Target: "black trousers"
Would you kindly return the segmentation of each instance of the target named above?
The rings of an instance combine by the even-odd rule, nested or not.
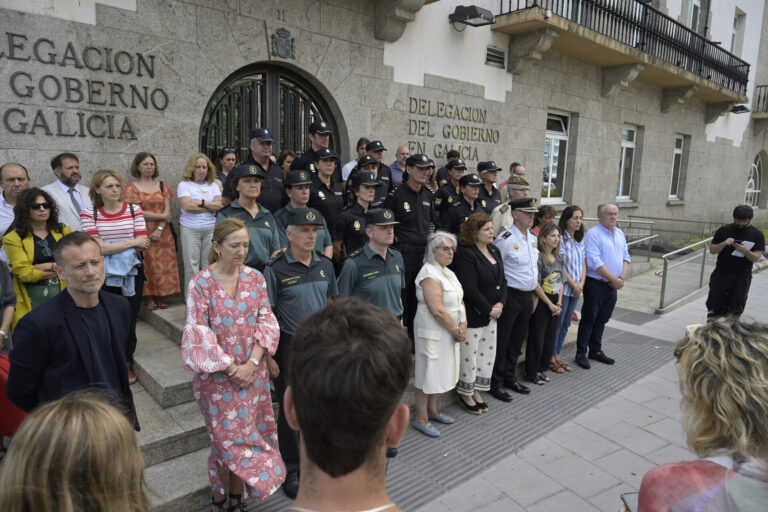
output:
[[[547,370],[553,353],[555,340],[558,328],[560,316],[554,316],[544,301],[539,300],[536,308],[531,317],[528,340],[526,347],[525,370],[527,379],[531,381],[535,380],[536,374]],[[558,295],[547,294],[548,298],[555,304],[558,299]]]
[[[587,276],[583,291],[583,303],[581,311],[581,319],[579,323],[577,339],[577,355],[586,354],[588,349],[590,353],[602,352],[602,341],[605,325],[610,319],[617,300],[617,291],[607,283]]]
[[[126,358],[129,363],[133,363],[135,350],[137,345],[136,326],[138,314],[141,304],[144,283],[146,279],[143,269],[143,265],[139,265],[138,273],[134,278],[134,286],[135,292],[133,296],[129,297],[124,297],[129,301],[130,309],[130,318],[128,342],[126,348]],[[116,295],[122,296],[122,291],[120,287],[114,287],[104,285],[103,290]]]
[[[413,324],[418,304],[416,297],[416,289],[415,280],[423,265],[424,251],[404,251],[402,255],[404,260],[404,265],[405,287],[402,291],[401,295],[404,309],[403,314],[403,322],[408,331],[409,337],[414,340]]]
[[[288,385],[288,375],[287,373],[292,337],[293,336],[281,330],[278,348],[274,358],[280,369],[280,374],[274,381],[277,398],[279,405],[279,413],[277,423],[278,438],[280,453],[286,465],[288,471],[298,471],[299,467],[299,433],[288,425],[284,412],[284,404],[283,400],[285,391]]]
[[[502,389],[505,383],[510,383],[517,380],[516,373],[517,362],[528,328],[532,307],[532,291],[523,291],[508,287],[507,299],[498,322],[497,337],[497,347],[491,381],[491,389]]]
[[[718,272],[717,269],[710,275],[709,288],[709,292],[706,303],[708,319],[726,315],[741,315],[745,308],[752,277],[751,273],[737,274],[726,274]]]

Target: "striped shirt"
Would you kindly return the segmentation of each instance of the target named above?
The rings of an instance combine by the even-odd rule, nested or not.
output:
[[[141,208],[137,205],[133,205],[133,217],[127,203],[123,203],[123,207],[118,213],[110,214],[105,212],[102,207],[98,207],[96,222],[94,222],[94,208],[83,209],[80,214],[83,231],[93,236],[99,236],[104,243],[116,243],[130,240],[143,235],[147,235],[145,220]]]
[[[581,280],[584,269],[585,253],[584,241],[577,242],[566,230],[561,237],[561,255],[563,256],[566,271],[573,281],[577,283]],[[564,284],[564,295],[573,296],[573,290],[566,280]]]

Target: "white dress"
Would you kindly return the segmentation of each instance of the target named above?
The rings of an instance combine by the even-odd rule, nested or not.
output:
[[[419,303],[414,321],[415,363],[415,371],[414,386],[427,394],[440,393],[454,389],[459,378],[459,344],[455,342],[452,333],[442,327],[431,314],[424,299],[424,293],[420,282],[427,278],[432,278],[440,284],[443,292],[443,305],[457,323],[465,321],[466,315],[462,304],[463,290],[455,274],[449,269],[435,264],[425,263],[416,278],[416,295]]]

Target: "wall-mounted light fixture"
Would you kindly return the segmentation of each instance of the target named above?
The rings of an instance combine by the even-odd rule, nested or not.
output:
[[[746,106],[748,105],[739,104],[741,105],[734,105],[730,110],[731,113],[737,114],[746,113],[750,112],[750,109]]]
[[[493,24],[495,23],[495,18],[491,11],[489,10],[472,5],[473,6],[457,6],[452,14],[449,15],[450,24],[458,31],[463,31],[467,25],[477,27]],[[459,30],[456,25],[461,24],[466,26],[460,30]]]

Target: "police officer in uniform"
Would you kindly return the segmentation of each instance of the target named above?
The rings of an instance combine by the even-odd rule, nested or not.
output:
[[[458,158],[448,161],[445,168],[449,178],[448,182],[441,186],[435,194],[434,199],[434,204],[435,214],[437,219],[448,209],[458,202],[459,188],[459,181],[466,171],[466,165],[463,159]]]
[[[290,498],[295,499],[299,485],[299,451],[298,434],[289,427],[283,413],[283,395],[288,384],[286,376],[291,343],[296,327],[305,319],[326,306],[338,293],[332,261],[314,249],[317,235],[323,223],[319,212],[310,208],[298,208],[291,211],[288,220],[287,232],[289,247],[270,261],[264,272],[271,306],[280,326],[279,346],[274,358],[281,370],[274,382],[280,409],[277,425],[280,452],[288,471],[283,489]]]
[[[285,181],[285,190],[289,200],[288,204],[274,213],[274,219],[277,224],[281,247],[288,248],[289,241],[286,235],[286,229],[289,224],[290,215],[293,210],[300,208],[306,208],[310,197],[310,187],[312,180],[310,172],[305,170],[291,170],[286,174]],[[321,226],[317,233],[316,242],[316,250],[331,259],[333,254],[332,240],[325,221],[320,213],[320,222]]]
[[[509,205],[511,201],[522,198],[527,197],[529,193],[530,188],[526,179],[521,176],[515,175],[510,177],[506,188],[510,199],[496,207],[491,213],[494,237],[496,237],[513,224],[512,210]]]
[[[394,227],[397,223],[391,210],[381,208],[369,210],[365,215],[366,226],[365,231],[370,241],[359,249],[351,253],[344,263],[339,276],[338,287],[340,296],[356,296],[367,302],[385,308],[400,318],[403,312],[402,292],[405,287],[404,263],[401,253],[390,247],[394,239]]]
[[[365,214],[374,198],[377,187],[381,184],[375,180],[372,173],[367,172],[358,172],[349,180],[350,188],[354,198],[354,202],[342,211],[332,228],[332,235],[334,247],[334,258],[337,262],[341,263],[345,257],[363,247],[369,241],[365,230],[366,222]]]
[[[529,394],[530,389],[518,382],[516,375],[517,360],[524,340],[527,333],[533,305],[533,293],[538,283],[538,260],[537,237],[529,230],[533,224],[533,217],[537,210],[535,198],[521,198],[510,202],[508,206],[512,209],[513,224],[494,241],[501,254],[505,277],[507,281],[507,297],[498,324],[497,349],[492,373],[490,394],[500,400],[508,402],[513,399],[503,388],[508,388],[520,394]]]
[[[413,339],[413,321],[417,306],[415,280],[421,268],[428,234],[435,224],[434,211],[432,204],[433,194],[425,185],[429,172],[430,161],[424,154],[414,154],[406,160],[406,172],[403,183],[387,196],[384,207],[391,210],[399,224],[395,225],[396,248],[402,253],[405,265],[405,280],[406,286],[403,292],[403,321]]]
[[[309,131],[310,147],[305,150],[304,153],[293,161],[290,170],[309,170],[316,173],[314,162],[317,161],[317,152],[322,148],[329,147],[331,133],[330,126],[326,122],[318,120],[310,124],[308,131]],[[334,173],[335,180],[342,182],[341,168],[337,159],[335,166]]]
[[[269,159],[272,152],[273,137],[267,128],[259,128],[250,132],[250,155],[242,164],[247,165],[255,165],[261,169],[264,179],[259,197],[259,204],[272,213],[276,212],[284,203],[283,180],[283,170]],[[236,197],[233,193],[232,182],[234,178],[234,173],[230,172],[223,186],[222,196],[224,204],[229,204]]]
[[[496,165],[494,161],[484,161],[478,163],[478,173],[483,183],[479,190],[479,201],[484,210],[490,214],[497,206],[501,204],[501,195],[496,185],[498,173],[501,169]]]
[[[338,155],[329,148],[321,148],[317,153],[318,159],[315,163],[316,173],[312,178],[313,182],[310,189],[310,198],[307,205],[320,211],[328,226],[333,226],[344,205],[344,184],[333,176],[334,165],[338,160]]]
[[[374,201],[371,205],[371,209],[381,207],[386,197],[393,189],[391,170],[388,166],[383,163],[384,153],[387,150],[379,140],[370,141],[366,146],[367,155],[378,163],[378,167],[373,172],[375,178],[381,185],[377,191]],[[359,161],[357,170],[363,170]],[[353,170],[353,173],[357,171]]]
[[[458,201],[444,211],[439,220],[440,229],[458,235],[460,227],[470,215],[484,209],[478,200],[479,190],[482,184],[482,180],[475,174],[469,174],[461,177],[459,181],[460,192]]]
[[[233,217],[243,221],[249,233],[249,243],[248,252],[244,263],[262,272],[271,257],[279,253],[281,248],[277,225],[271,213],[256,200],[260,195],[260,188],[264,182],[264,176],[260,166],[250,164],[241,164],[233,169],[230,175],[235,198],[233,202],[219,211],[217,215],[217,223],[227,218]]]

